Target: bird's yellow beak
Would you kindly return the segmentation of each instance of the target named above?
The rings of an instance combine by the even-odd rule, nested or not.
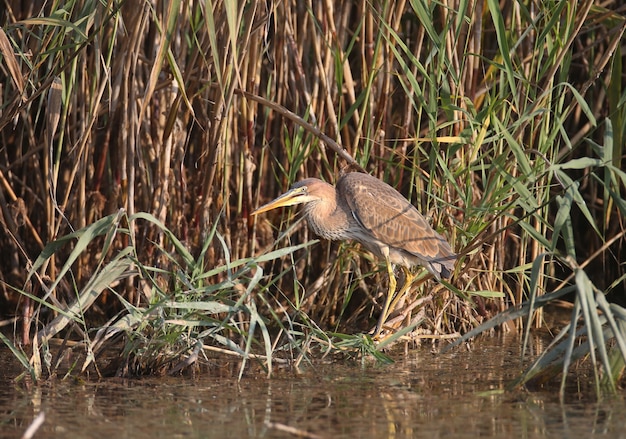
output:
[[[252,215],[256,215],[276,208],[295,205],[311,201],[311,199],[308,195],[306,186],[301,186],[292,189],[276,198],[272,201],[260,207],[250,214]]]

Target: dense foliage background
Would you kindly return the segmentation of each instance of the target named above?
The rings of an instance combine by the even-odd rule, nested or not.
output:
[[[26,2],[3,0],[0,35],[0,250],[0,300],[2,316],[15,323],[16,340],[41,344],[70,327],[95,352],[109,338],[126,333],[127,368],[158,370],[183,354],[191,363],[211,346],[246,354],[260,345],[268,359],[287,342],[302,357],[312,344],[338,346],[326,330],[360,334],[372,327],[383,300],[387,273],[360,246],[324,242],[300,248],[313,237],[289,208],[254,219],[249,212],[288,188],[293,181],[312,175],[333,182],[349,163],[338,154],[339,147],[359,166],[397,188],[426,215],[460,255],[451,284],[443,285],[422,276],[401,308],[399,326],[434,333],[465,332],[502,310],[548,292],[580,293],[583,282],[617,302],[625,300],[624,133],[626,127],[623,58],[626,7],[615,1],[384,0],[380,1],[113,1]]]

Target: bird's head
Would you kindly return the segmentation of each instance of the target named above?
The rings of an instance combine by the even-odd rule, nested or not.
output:
[[[255,215],[277,208],[296,205],[320,200],[320,195],[316,193],[316,188],[320,185],[327,185],[318,179],[307,179],[296,183],[292,186],[290,190],[268,203],[260,207],[250,214]]]

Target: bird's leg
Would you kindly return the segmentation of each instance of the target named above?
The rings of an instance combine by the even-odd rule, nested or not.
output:
[[[389,313],[395,309],[399,303],[409,290],[417,275],[413,273],[409,269],[403,266],[402,268],[405,275],[405,279],[401,289],[395,294],[397,283],[391,264],[388,264],[389,278],[389,292],[381,315],[378,322],[374,335],[376,337],[382,330],[384,324],[389,316]]]
[[[389,277],[389,288],[388,292],[382,312],[380,316],[375,330],[373,334],[375,338],[380,333],[385,322],[388,316],[389,311],[391,303],[395,293],[397,282],[395,276],[393,272],[393,268],[389,259],[388,255],[385,255],[385,259]]]
[[[405,280],[403,285],[396,297],[391,304],[390,309],[393,310],[408,291],[410,288],[416,276],[411,270],[403,266],[402,266],[405,276]]]

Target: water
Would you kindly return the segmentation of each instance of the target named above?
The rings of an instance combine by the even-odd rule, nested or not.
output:
[[[206,375],[193,378],[177,377],[123,380],[107,379],[97,382],[85,382],[73,379],[55,381],[38,386],[15,385],[8,379],[15,371],[3,366],[10,354],[0,350],[0,438],[20,437],[39,413],[45,413],[45,421],[33,437],[60,438],[191,438],[246,437],[289,438],[297,437],[342,438],[402,438],[406,437],[443,438],[559,438],[626,437],[626,405],[621,396],[598,402],[586,394],[569,393],[566,404],[560,404],[555,390],[499,392],[519,371],[519,341],[508,338],[493,338],[478,341],[471,352],[461,349],[445,354],[433,353],[430,347],[391,353],[397,362],[389,366],[323,364],[304,368],[299,373],[280,371],[271,380],[261,376],[248,376],[239,381],[229,376]]]

